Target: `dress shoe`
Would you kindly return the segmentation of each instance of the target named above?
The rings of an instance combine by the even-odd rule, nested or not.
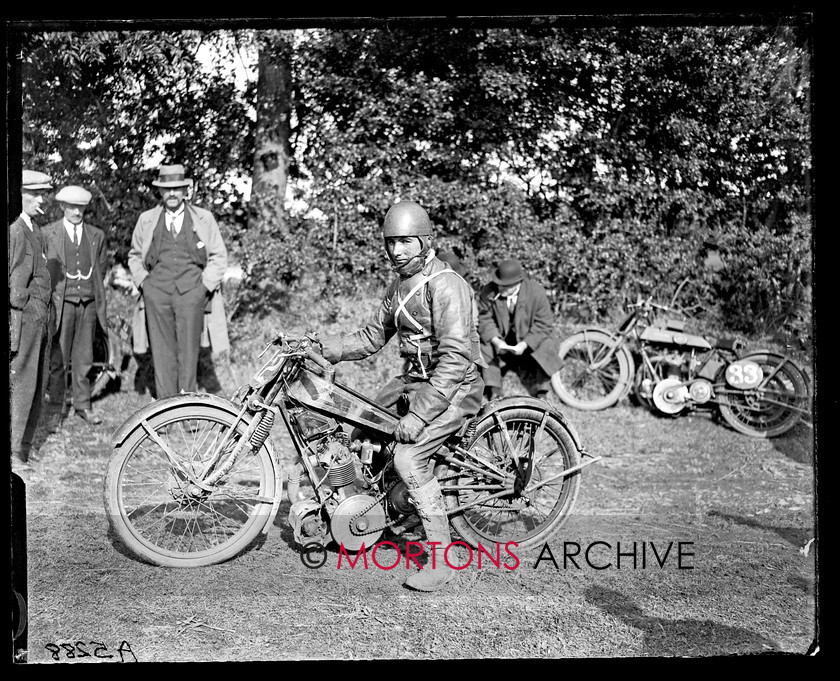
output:
[[[98,425],[102,423],[102,419],[96,415],[89,409],[76,409],[75,414],[92,425]]]

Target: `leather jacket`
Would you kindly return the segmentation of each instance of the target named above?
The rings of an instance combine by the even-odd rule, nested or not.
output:
[[[395,334],[399,339],[401,357],[406,359],[405,380],[412,382],[425,382],[425,386],[415,391],[410,410],[428,423],[447,409],[458,388],[468,381],[474,382],[479,374],[472,365],[483,365],[473,312],[473,293],[469,284],[446,264],[434,257],[433,252],[419,272],[407,278],[398,277],[389,285],[375,318],[362,329],[343,336],[328,336],[322,341],[324,357],[333,363],[340,361],[362,359],[380,350]]]

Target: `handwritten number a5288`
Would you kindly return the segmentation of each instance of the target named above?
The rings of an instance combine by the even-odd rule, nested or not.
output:
[[[76,640],[75,644],[71,643],[65,643],[59,644],[51,643],[44,645],[45,649],[49,651],[53,660],[58,661],[61,659],[61,655],[62,649],[65,653],[64,659],[74,659],[92,656],[101,659],[106,659],[115,658],[115,655],[107,652],[107,646],[103,643],[95,641],[86,642]],[[117,650],[121,662],[132,661],[137,662],[136,656],[131,649],[130,644],[126,641],[122,641]],[[92,653],[87,652],[86,646],[95,646]]]

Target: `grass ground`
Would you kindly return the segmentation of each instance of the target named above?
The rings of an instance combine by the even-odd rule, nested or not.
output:
[[[469,567],[441,593],[419,594],[403,590],[404,564],[390,571],[337,568],[337,554],[331,554],[324,569],[310,571],[301,564],[287,520],[287,502],[262,544],[221,566],[184,570],[150,567],[129,556],[110,534],[102,503],[102,485],[111,450],[109,433],[151,397],[134,391],[132,377],[126,375],[121,392],[106,394],[94,404],[106,424],[94,429],[72,415],[61,431],[43,439],[27,490],[30,621],[29,662],[96,662],[78,651],[96,649],[144,661],[186,661],[515,658],[700,657],[771,653],[805,654],[816,637],[813,430],[804,424],[779,439],[757,440],[734,432],[705,413],[667,419],[626,403],[595,414],[563,408],[591,453],[603,459],[585,470],[573,517],[547,545],[557,563],[537,554],[520,554],[516,570]],[[354,327],[376,307],[371,301],[344,301],[329,310],[311,305],[306,312],[238,322],[229,362],[215,364],[220,392],[227,394],[253,372],[259,347],[273,329],[335,331]],[[393,347],[371,359],[339,366],[339,381],[371,396],[397,365]],[[563,564],[564,547],[592,547],[590,564]],[[278,434],[274,441],[283,468],[293,463],[285,438]],[[617,555],[619,542],[623,553],[636,548],[636,558]],[[519,383],[509,376],[507,390],[517,392]],[[682,541],[682,566],[676,561]]]

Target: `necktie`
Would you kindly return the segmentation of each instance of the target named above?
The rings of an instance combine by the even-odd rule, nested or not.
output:
[[[74,245],[79,246],[80,244],[80,231],[78,226],[77,226],[75,227],[74,228],[73,237],[73,241]]]
[[[509,296],[507,299],[507,307],[509,312],[513,311],[515,307],[516,299],[514,296]]]

